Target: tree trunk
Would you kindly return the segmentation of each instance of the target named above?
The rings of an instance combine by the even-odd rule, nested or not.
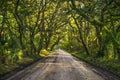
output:
[[[50,51],[52,51],[54,49],[55,45],[57,45],[59,42],[61,38],[59,36],[58,39],[56,41],[51,47]]]
[[[87,55],[91,55],[90,54],[89,50],[83,38],[83,36],[81,28],[75,18],[74,15],[72,17],[74,18],[76,26],[77,26],[78,30],[80,35],[79,36],[81,40],[82,43]],[[82,26],[83,26],[81,22],[80,24]]]

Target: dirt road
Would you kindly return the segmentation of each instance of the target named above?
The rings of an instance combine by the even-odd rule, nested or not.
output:
[[[106,80],[103,77],[93,71],[95,69],[93,68],[92,68],[87,65],[84,62],[80,61],[71,55],[66,52],[62,50],[57,50],[57,51],[48,56],[42,60],[41,60],[38,62],[23,70],[19,72],[13,76],[7,79],[8,80]]]

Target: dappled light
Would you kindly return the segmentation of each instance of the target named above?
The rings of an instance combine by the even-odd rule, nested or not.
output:
[[[88,63],[102,68],[111,72],[116,75],[120,77],[120,35],[120,1],[118,0],[1,0],[0,3],[0,78],[2,78],[8,74],[11,74],[11,72],[15,73],[33,64],[40,60],[43,60],[38,63],[42,65],[45,64],[56,65],[57,63],[57,66],[70,63],[73,61],[73,63],[79,64],[79,60],[78,60],[72,56],[74,56]],[[81,68],[84,72],[85,70],[83,66],[83,69]],[[63,56],[64,55],[65,60],[64,62]],[[86,80],[83,78],[81,78],[81,80]],[[81,65],[76,65],[78,66],[82,66],[83,64]],[[80,72],[74,72],[76,73],[74,74],[78,73]],[[27,80],[29,79],[24,78]],[[63,79],[66,80],[68,79]]]

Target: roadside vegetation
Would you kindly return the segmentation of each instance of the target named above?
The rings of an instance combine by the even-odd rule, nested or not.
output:
[[[40,58],[49,54],[49,52],[59,48],[75,53],[74,55],[78,56],[81,58],[101,66],[103,66],[109,70],[115,71],[118,74],[120,74],[120,19],[120,1],[118,0],[64,0],[1,0],[0,3],[0,75],[10,71],[18,67],[22,64],[26,64]]]
[[[20,59],[15,60],[17,61],[11,61],[13,62],[10,61],[5,64],[0,64],[0,77],[1,77],[11,72],[12,71],[18,70],[18,71],[25,67],[30,65],[40,59],[48,55],[49,55],[49,53],[46,49],[42,49],[40,52],[39,56],[35,57],[37,58],[29,57],[23,57]],[[19,55],[18,57],[20,57]]]
[[[105,58],[107,57],[100,58],[96,58],[92,56],[88,56],[84,54],[83,54],[80,52],[73,52],[72,55],[76,57],[89,63],[96,66],[111,72],[112,73],[120,77],[119,74],[120,76],[120,62],[117,60],[111,59]]]

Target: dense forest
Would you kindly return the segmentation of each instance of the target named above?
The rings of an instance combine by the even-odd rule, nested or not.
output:
[[[120,20],[120,0],[1,0],[0,3],[0,70],[2,69],[3,70],[0,74],[4,73],[4,71],[5,70],[12,65],[17,65],[26,60],[33,60],[39,58],[42,51],[45,52],[49,52],[59,48],[70,52],[74,54],[75,55],[79,55],[81,58],[86,59],[94,63],[98,61],[100,65],[104,65],[108,68],[115,70],[120,74]],[[5,68],[4,70],[3,67]]]

